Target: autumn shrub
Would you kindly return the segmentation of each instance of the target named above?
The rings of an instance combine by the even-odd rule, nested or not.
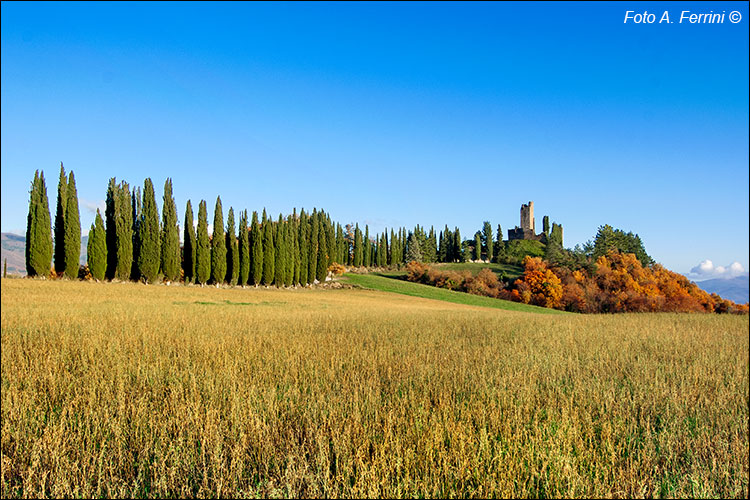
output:
[[[464,285],[467,292],[473,294],[487,296],[495,298],[497,297],[501,288],[501,284],[496,274],[489,269],[485,268],[480,271],[476,276],[469,276]]]
[[[415,261],[411,261],[406,265],[407,277],[408,280],[414,282],[422,283],[426,282],[428,272],[430,268],[427,264]]]
[[[709,294],[680,274],[672,272],[657,264],[644,267],[634,254],[624,254],[612,249],[608,254],[598,258],[594,266],[573,270],[563,266],[551,266],[540,257],[525,256],[523,260],[524,272],[508,289],[490,269],[484,269],[474,277],[470,271],[448,271],[422,263],[413,261],[407,265],[407,280],[473,294],[580,313],[665,312],[707,312],[748,314],[748,305],[739,305],[715,295]]]
[[[334,275],[335,276],[339,276],[345,273],[346,271],[346,267],[341,264],[334,262],[327,268],[328,272]]]

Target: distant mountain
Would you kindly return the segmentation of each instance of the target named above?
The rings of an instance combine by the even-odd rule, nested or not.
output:
[[[25,256],[25,236],[11,233],[0,233],[0,240],[1,244],[0,251],[0,259],[4,262],[7,257],[7,268],[8,274],[26,275]],[[80,264],[85,264],[87,261],[87,250],[88,236],[82,236],[81,245],[81,249]]]
[[[733,278],[725,279],[713,279],[697,282],[696,283],[700,288],[710,293],[716,293],[725,299],[728,299],[740,304],[750,301],[750,279],[748,275],[744,275]]]

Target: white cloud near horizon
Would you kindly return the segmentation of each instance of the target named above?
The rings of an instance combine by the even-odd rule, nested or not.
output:
[[[95,215],[98,208],[102,216],[104,218],[105,209],[106,205],[104,200],[93,201],[82,198],[80,198],[80,205],[89,212]]]
[[[711,260],[706,259],[690,270],[690,277],[703,280],[712,279],[727,279],[736,277],[745,274],[746,272],[742,264],[736,261],[726,266],[716,266]]]

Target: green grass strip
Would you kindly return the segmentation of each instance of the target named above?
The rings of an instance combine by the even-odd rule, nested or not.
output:
[[[427,285],[371,274],[356,274],[346,273],[343,278],[350,283],[369,289],[412,296],[445,301],[453,303],[515,311],[549,314],[566,314],[561,311],[525,304],[449,290]]]

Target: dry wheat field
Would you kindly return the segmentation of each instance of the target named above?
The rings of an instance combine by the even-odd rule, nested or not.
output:
[[[177,286],[3,279],[2,284],[2,497],[495,497],[748,497],[748,317],[684,314],[636,314],[611,316],[547,315],[482,308],[364,290],[221,289]]]

